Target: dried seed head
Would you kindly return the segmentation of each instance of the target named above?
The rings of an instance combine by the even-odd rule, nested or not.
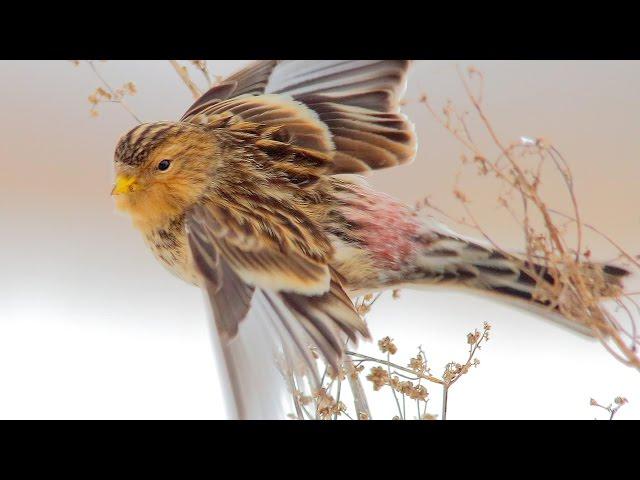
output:
[[[387,384],[389,380],[389,376],[387,370],[381,367],[372,367],[369,375],[365,378],[373,383],[373,390],[377,391]]]
[[[382,353],[388,353],[392,355],[396,353],[397,352],[397,348],[390,337],[387,336],[382,339],[378,341],[378,345]]]

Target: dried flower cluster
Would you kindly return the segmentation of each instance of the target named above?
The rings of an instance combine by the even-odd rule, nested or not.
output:
[[[391,361],[391,357],[399,353],[399,349],[392,338],[388,336],[378,340],[378,347],[381,353],[386,354],[386,359],[379,359],[348,350],[344,364],[337,370],[330,366],[325,366],[321,381],[321,388],[312,394],[303,394],[299,389],[298,384],[291,374],[287,375],[297,414],[290,414],[288,418],[303,419],[334,420],[340,418],[367,420],[372,418],[366,397],[360,381],[360,376],[365,370],[365,363],[373,363],[365,377],[371,384],[374,391],[384,390],[392,393],[397,409],[396,419],[435,420],[438,416],[426,411],[430,394],[426,386],[427,382],[435,383],[446,390],[461,376],[469,371],[471,366],[476,366],[480,363],[475,356],[484,341],[488,340],[489,325],[485,323],[482,332],[474,331],[465,336],[469,347],[469,356],[464,364],[452,362],[446,366],[442,377],[433,376],[427,362],[427,358],[422,348],[403,365]],[[367,312],[379,295],[360,299],[355,303]],[[345,393],[353,399],[353,411],[345,402]],[[319,364],[323,363],[312,346],[311,350]],[[443,418],[446,418],[446,406],[443,410]],[[447,398],[445,394],[442,399],[445,404]],[[345,381],[349,388],[343,388]]]
[[[346,407],[343,402],[335,400],[324,388],[318,391],[314,396],[316,400],[316,408],[317,414],[320,419],[329,419],[333,416],[339,416],[346,412]]]
[[[419,419],[434,419],[433,415],[427,414],[426,409],[429,397],[429,392],[422,382],[430,382],[440,385],[443,390],[443,401],[442,418],[446,420],[446,411],[449,388],[463,375],[469,372],[472,367],[477,367],[480,362],[476,355],[483,345],[489,338],[490,325],[485,322],[482,331],[476,330],[466,335],[469,353],[465,363],[451,362],[446,365],[441,377],[435,377],[428,366],[426,356],[420,347],[416,356],[410,358],[405,367],[391,361],[391,356],[398,354],[398,348],[390,337],[385,337],[378,341],[378,346],[381,352],[387,355],[386,360],[374,358],[354,352],[346,352],[359,368],[366,362],[377,363],[370,370],[366,378],[372,385],[374,391],[379,391],[388,386],[393,394],[398,411],[397,419],[407,419],[407,400],[416,402],[418,415],[412,418]]]
[[[125,96],[133,96],[138,92],[136,84],[132,81],[125,82],[120,88],[115,88],[104,78],[94,60],[86,60],[85,62],[90,68],[101,84],[89,95],[88,100],[91,105],[90,114],[93,118],[99,116],[98,106],[103,103],[114,103],[118,104],[128,112],[138,123],[142,123],[138,116],[125,100]],[[203,75],[206,83],[205,89],[201,90],[196,83],[192,80],[189,69],[179,63],[175,60],[171,60],[170,63],[192,94],[195,99],[199,98],[205,90],[209,88],[222,79],[220,76],[212,76],[205,60],[194,60],[190,61],[190,65]],[[77,67],[81,65],[81,60],[71,60],[72,64]]]
[[[491,330],[491,326],[486,322],[484,322],[482,332],[476,330],[468,334],[467,335],[467,343],[469,346],[469,354],[467,360],[463,365],[455,362],[451,362],[446,365],[442,378],[447,388],[457,381],[461,376],[468,373],[471,367],[478,367],[481,361],[475,357],[477,351],[481,349],[482,343],[489,340],[489,331]]]
[[[379,293],[375,296],[372,294],[368,294],[355,301],[355,307],[358,313],[362,316],[366,316],[369,312],[374,304],[378,299],[382,295]]]
[[[391,338],[387,336],[382,339],[378,341],[378,345],[382,353],[390,353],[388,354],[393,355],[398,352],[397,351],[397,347],[396,346]]]
[[[102,75],[94,61],[88,60],[86,63],[90,68],[101,84],[88,96],[88,100],[91,106],[89,111],[91,116],[95,117],[99,116],[98,106],[103,103],[114,103],[118,104],[123,108],[139,123],[141,123],[140,119],[128,104],[125,99],[126,96],[134,96],[138,92],[136,84],[132,81],[125,82],[120,88],[113,88]],[[74,60],[71,62],[76,66],[80,66],[80,61]]]
[[[95,91],[88,97],[88,100],[91,105],[90,113],[92,117],[96,117],[100,114],[97,108],[100,103],[106,102],[121,103],[126,95],[134,96],[137,92],[137,88],[134,82],[129,81],[124,84],[120,88],[107,90],[103,87],[97,87]]]
[[[628,401],[625,397],[619,396],[614,399],[613,403],[609,404],[608,406],[604,406],[598,403],[595,399],[591,398],[590,401],[590,405],[596,407],[606,410],[609,414],[609,420],[613,420],[614,417],[621,407],[628,403]]]

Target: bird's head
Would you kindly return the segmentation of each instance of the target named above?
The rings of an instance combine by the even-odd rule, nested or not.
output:
[[[115,197],[117,208],[130,213],[136,222],[153,224],[181,213],[200,198],[210,182],[212,171],[218,157],[218,148],[211,134],[201,125],[179,122],[158,122],[139,125],[121,137],[116,148],[114,160],[116,178],[112,193]]]

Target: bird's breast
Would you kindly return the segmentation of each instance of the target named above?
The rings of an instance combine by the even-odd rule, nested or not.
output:
[[[187,282],[196,285],[198,284],[198,278],[188,250],[187,236],[184,226],[184,214],[172,219],[162,226],[151,229],[145,232],[144,237],[147,244],[159,262],[172,273]]]

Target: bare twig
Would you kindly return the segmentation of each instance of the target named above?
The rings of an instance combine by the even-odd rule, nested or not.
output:
[[[619,396],[615,398],[613,403],[608,405],[609,406],[604,406],[600,404],[594,399],[590,399],[590,405],[595,407],[600,408],[608,412],[609,416],[608,420],[613,420],[615,416],[621,407],[628,403],[628,401],[625,397]]]
[[[193,81],[190,76],[188,70],[185,66],[180,65],[178,61],[174,60],[169,60],[170,63],[177,73],[181,79],[185,84],[191,93],[194,99],[198,99],[202,94],[197,86]]]
[[[484,76],[474,68],[469,68],[467,77],[458,69],[461,81],[481,127],[499,153],[493,159],[484,153],[472,135],[467,112],[459,114],[449,100],[440,114],[433,108],[425,94],[420,100],[442,126],[454,136],[471,156],[463,155],[463,162],[477,166],[479,176],[486,176],[490,174],[507,188],[507,196],[517,192],[521,200],[520,215],[502,195],[498,197],[498,203],[523,230],[525,252],[524,256],[505,251],[480,225],[469,205],[470,201],[460,187],[456,186],[454,193],[470,221],[459,222],[477,231],[496,249],[534,280],[533,299],[559,313],[570,321],[588,328],[616,358],[640,370],[640,343],[637,334],[637,315],[623,305],[623,301],[634,303],[624,292],[620,280],[614,275],[607,275],[601,266],[590,261],[591,251],[583,252],[585,228],[597,232],[618,250],[621,257],[629,261],[639,271],[640,263],[609,237],[583,222],[570,167],[557,148],[543,140],[521,137],[519,142],[507,143],[499,137],[482,105]],[[541,193],[543,165],[548,161],[559,175],[569,196],[573,210],[570,215],[563,214],[562,222],[557,222],[559,212],[548,205]],[[616,318],[602,307],[602,300],[613,300],[624,310],[631,322],[631,332],[624,328]],[[567,220],[575,223],[576,240],[573,246],[565,239]],[[433,206],[428,199],[422,204],[451,219],[454,217]],[[527,166],[528,159],[536,159],[535,166]],[[542,230],[534,226],[541,224]]]
[[[205,79],[207,83],[207,87],[210,88],[213,84],[213,80],[209,70],[208,65],[206,60],[192,60],[191,63],[201,72]]]
[[[89,66],[95,75],[99,80],[108,93],[108,101],[113,103],[117,103],[123,107],[138,123],[143,123],[137,115],[124,99],[124,94],[121,92],[114,89],[105,79],[101,74],[94,61],[90,60],[85,61]],[[129,84],[133,85],[130,81]]]

